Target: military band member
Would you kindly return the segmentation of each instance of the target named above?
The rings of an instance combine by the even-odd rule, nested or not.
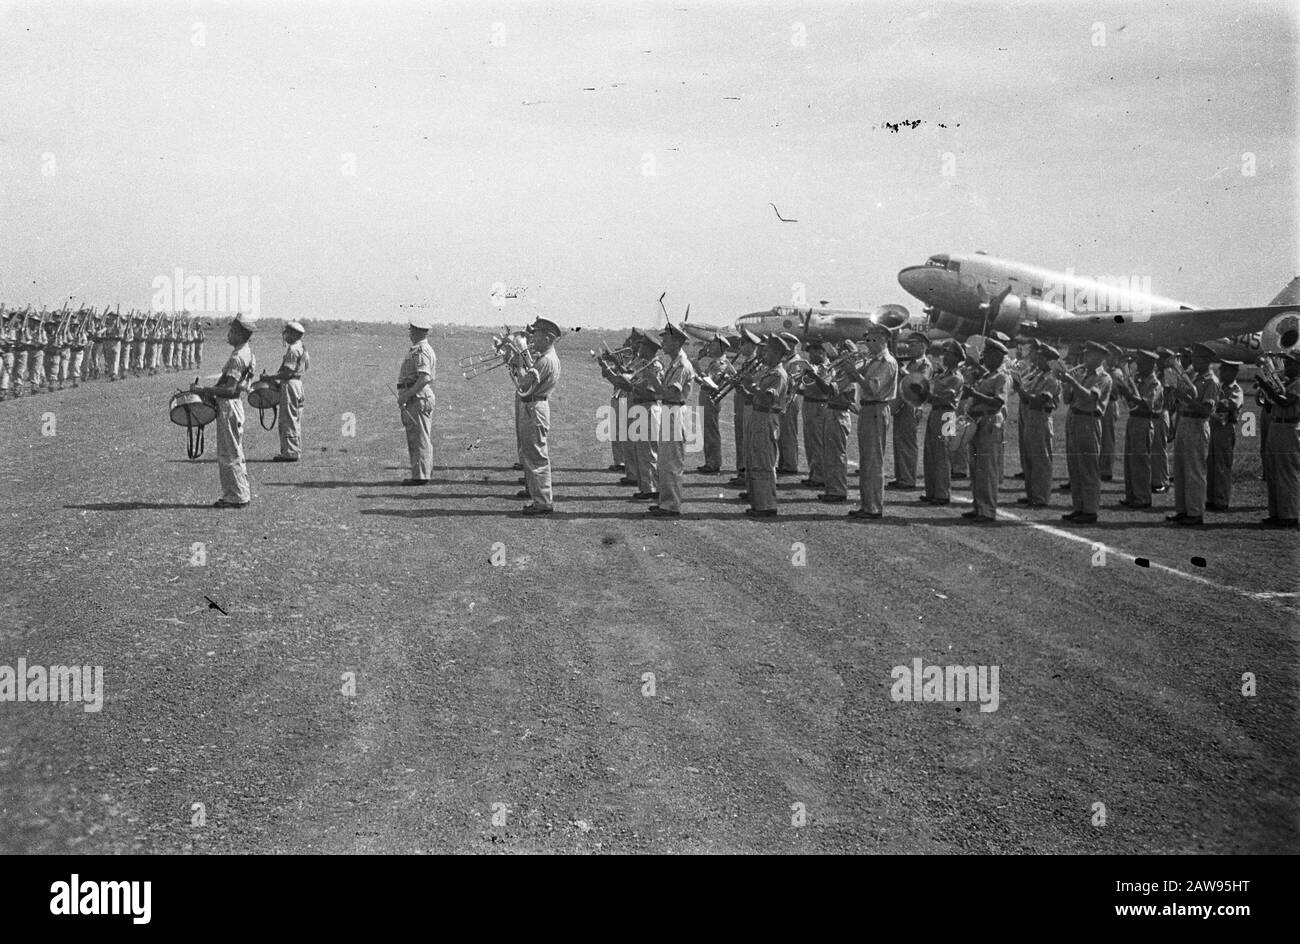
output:
[[[143,327],[144,343],[142,362],[142,370],[151,376],[155,374],[154,359],[158,351],[158,338],[157,334],[160,317],[156,312],[147,317]]]
[[[1268,397],[1257,373],[1254,397],[1258,408],[1258,423],[1259,453],[1261,465],[1261,479],[1267,483],[1269,476],[1269,468],[1266,460],[1267,452],[1267,440],[1271,416]]]
[[[1108,402],[1102,418],[1102,423],[1099,458],[1099,478],[1103,481],[1112,481],[1116,439],[1116,425],[1118,418],[1120,396],[1113,395]],[[1107,351],[1105,367],[1112,378],[1112,391],[1118,390],[1119,377],[1122,376],[1126,360],[1123,350],[1112,342],[1105,345]]]
[[[721,473],[722,451],[719,408],[710,395],[710,388],[699,384],[698,403],[703,419],[703,433],[704,463],[695,470],[698,474],[715,475]],[[705,344],[696,370],[697,376],[706,377],[714,373],[723,376],[715,369],[724,361],[730,349],[730,344],[725,336],[717,335]]]
[[[1124,397],[1129,410],[1125,431],[1124,460],[1125,497],[1118,504],[1134,509],[1149,508],[1152,504],[1152,473],[1151,462],[1157,417],[1164,414],[1164,389],[1156,370],[1159,354],[1150,350],[1138,350],[1136,354],[1137,373],[1131,378],[1121,372],[1117,378],[1113,376],[1115,395]]]
[[[44,323],[45,335],[45,341],[43,349],[44,380],[46,388],[49,392],[54,392],[56,381],[60,381],[59,368],[63,343],[63,326],[57,318]]]
[[[661,406],[660,384],[665,370],[659,353],[663,343],[654,336],[643,333],[638,340],[639,366],[635,372],[624,375],[630,398],[628,427],[630,443],[635,456],[637,491],[630,497],[632,501],[652,501],[658,498],[658,443]]]
[[[200,319],[195,319],[190,341],[191,355],[192,364],[197,368],[202,364],[204,336],[203,325]]]
[[[621,354],[616,355],[612,354],[597,357],[597,362],[603,378],[612,385],[611,389],[610,406],[612,416],[610,444],[613,462],[607,469],[612,472],[626,472],[627,464],[625,453],[632,451],[625,439],[628,412],[627,391],[616,382],[616,376],[620,372],[620,365],[631,359]],[[637,330],[634,327],[621,346],[630,352],[635,350]],[[633,484],[625,480],[619,484]]]
[[[86,352],[90,345],[90,330],[91,312],[83,308],[78,312],[70,326],[68,337],[69,362],[66,369],[66,374],[73,388],[79,387],[82,377]]]
[[[922,401],[908,398],[900,383],[899,393],[891,405],[893,428],[894,479],[884,487],[896,490],[915,490],[916,476],[918,456],[918,432],[923,411]],[[914,331],[904,337],[899,354],[899,367],[900,379],[918,373],[928,382],[933,374],[933,365],[926,355],[928,340],[924,332]]]
[[[949,434],[956,419],[956,410],[965,381],[961,369],[966,353],[959,342],[949,339],[941,347],[940,368],[932,375],[930,388],[926,400],[930,407],[925,426],[923,458],[924,488],[918,502],[923,504],[948,505],[951,499],[951,480]]]
[[[632,418],[630,375],[634,375],[647,362],[642,356],[641,340],[644,336],[640,329],[633,327],[624,345],[631,349],[622,372],[602,371],[614,387],[616,395],[611,402],[616,410],[622,410],[617,415],[621,417],[619,435],[622,439],[620,453],[624,473],[617,484],[625,486],[636,486],[640,491],[640,477],[638,471],[635,443],[630,438]]]
[[[521,510],[526,514],[550,514],[554,511],[548,440],[550,425],[549,397],[560,379],[560,364],[554,345],[563,333],[557,324],[547,318],[537,318],[528,335],[530,348],[534,356],[534,365],[516,378],[517,395],[523,406],[521,417],[522,454],[528,493],[533,500]]]
[[[788,398],[789,378],[782,361],[793,352],[788,342],[778,334],[763,339],[757,351],[765,368],[742,386],[752,399],[745,423],[749,507],[744,512],[751,517],[773,517],[777,515],[777,494],[776,490],[781,411]]]
[[[176,330],[175,325],[176,320],[174,315],[163,320],[161,348],[161,362],[163,369],[168,371],[173,370],[172,355]]]
[[[1032,381],[1037,372],[1035,353],[1040,343],[1037,338],[1016,344],[1015,356],[1009,357],[1005,365],[1012,380],[1012,390],[1015,395],[1017,442],[1020,471],[1014,474],[1015,479],[1026,479],[1029,462],[1027,455],[1026,418],[1029,411],[1025,403],[1024,387]]]
[[[411,345],[400,366],[397,381],[397,401],[406,434],[410,472],[410,476],[402,481],[403,486],[427,485],[432,475],[433,459],[432,427],[435,398],[432,386],[436,378],[436,356],[427,338],[431,325],[423,320],[410,320],[408,324],[408,335]]]
[[[1265,455],[1267,471],[1268,517],[1261,521],[1261,527],[1294,529],[1300,526],[1300,406],[1300,352],[1293,350],[1283,353],[1283,389],[1265,394],[1270,417],[1270,431]]]
[[[1063,385],[1063,398],[1069,409],[1066,419],[1066,443],[1069,480],[1073,510],[1061,517],[1077,524],[1089,524],[1097,522],[1100,499],[1099,459],[1100,453],[1101,422],[1112,392],[1112,378],[1103,366],[1107,349],[1098,342],[1090,341],[1084,346],[1083,365],[1059,374]]]
[[[750,485],[747,473],[747,456],[748,440],[744,430],[745,424],[752,406],[750,394],[742,386],[736,388],[733,394],[733,430],[735,445],[737,475],[727,483],[732,487],[739,487],[748,492]],[[742,328],[737,344],[738,354],[733,363],[737,370],[741,370],[753,359],[758,357],[759,337],[747,328]]]
[[[1166,517],[1167,521],[1179,525],[1193,526],[1202,524],[1206,497],[1206,483],[1210,433],[1210,419],[1219,398],[1219,383],[1210,366],[1214,355],[1213,350],[1202,344],[1197,344],[1190,350],[1191,372],[1176,380],[1175,394],[1178,416],[1174,448],[1173,485],[1175,497],[1175,514]]]
[[[1244,393],[1237,379],[1241,361],[1221,359],[1219,372],[1220,396],[1210,419],[1210,440],[1207,461],[1207,494],[1205,507],[1210,510],[1224,512],[1230,509],[1232,489],[1232,469],[1234,460],[1237,424],[1244,401]]]
[[[512,468],[521,472],[525,470],[524,451],[525,428],[527,421],[523,403],[517,395],[514,398],[514,413],[517,453],[517,458]],[[525,326],[523,333],[524,341],[531,351],[531,336],[535,326],[531,325]],[[527,486],[527,475],[520,477],[519,484]],[[517,497],[527,497],[527,489],[526,487],[518,493]]]
[[[16,312],[4,312],[0,305],[0,402],[9,398],[14,375],[17,332],[17,319],[22,316]]]
[[[279,462],[297,462],[301,457],[301,413],[304,404],[303,377],[309,366],[309,356],[302,343],[306,331],[300,322],[290,321],[283,327],[282,338],[286,346],[281,365],[273,377],[278,383],[280,392],[279,415],[279,432],[280,452],[271,460]]]
[[[801,389],[791,382],[788,387],[786,399],[781,416],[777,475],[796,475],[800,472],[798,466],[799,450],[799,425],[802,402]],[[802,363],[805,359],[802,355],[799,339],[791,332],[781,332],[781,336],[792,352],[785,362],[787,373],[790,378],[797,376],[803,369]]]
[[[688,336],[679,326],[668,323],[660,333],[664,355],[668,362],[659,385],[659,392],[662,402],[661,419],[658,432],[657,481],[655,490],[659,497],[658,503],[650,506],[648,514],[660,516],[674,516],[680,514],[682,499],[682,478],[685,454],[686,424],[694,421],[687,413],[690,396],[696,377],[695,371],[683,348]]]
[[[1171,367],[1177,355],[1168,347],[1160,347],[1155,350],[1158,357],[1156,373],[1161,382],[1164,408],[1154,417],[1150,458],[1151,463],[1152,493],[1159,494],[1168,491],[1170,482],[1169,461],[1169,444],[1172,439],[1172,425],[1175,419],[1176,401],[1174,395],[1174,382]]]
[[[1020,394],[1020,426],[1024,439],[1025,496],[1016,501],[1029,507],[1047,507],[1050,503],[1054,455],[1054,426],[1053,415],[1062,397],[1062,383],[1049,366],[1060,359],[1060,352],[1052,346],[1040,343],[1034,346],[1031,354],[1032,370],[1013,383],[1013,387]]]
[[[890,430],[890,404],[898,394],[898,365],[888,346],[893,331],[884,325],[872,324],[864,334],[865,362],[860,365],[846,365],[846,374],[858,384],[860,410],[858,427],[860,508],[849,511],[850,518],[875,519],[883,516],[884,456]]]
[[[256,361],[249,344],[254,332],[255,318],[240,314],[231,321],[226,338],[233,350],[223,367],[217,386],[207,387],[196,383],[191,386],[191,391],[217,399],[219,412],[216,422],[218,437],[218,464],[222,495],[213,505],[219,508],[242,508],[248,505],[251,498],[242,443],[244,412],[241,398],[249,390],[256,371]]]
[[[1001,478],[1001,463],[1007,402],[1011,389],[1010,378],[1002,366],[1009,349],[1000,341],[987,336],[981,354],[983,371],[968,389],[969,405],[966,414],[977,424],[973,440],[974,456],[971,468],[973,509],[963,513],[963,517],[979,522],[996,521],[998,488]]]
[[[852,431],[851,414],[857,411],[857,387],[853,380],[832,367],[819,367],[816,373],[817,389],[827,397],[822,426],[822,467],[825,480],[824,492],[818,496],[820,502],[837,504],[847,501],[848,459],[848,441]],[[856,357],[859,349],[852,340],[846,339],[841,344],[839,353]],[[827,354],[834,353],[835,348],[827,343]]]
[[[824,449],[824,426],[827,396],[817,382],[816,373],[827,361],[825,345],[814,340],[806,345],[807,368],[798,383],[802,403],[801,407],[804,451],[808,462],[809,474],[800,484],[815,488],[825,488]]]
[[[135,329],[132,336],[131,353],[131,361],[130,365],[133,373],[138,377],[145,371],[146,367],[144,356],[148,333],[148,317],[143,314],[138,314]]]

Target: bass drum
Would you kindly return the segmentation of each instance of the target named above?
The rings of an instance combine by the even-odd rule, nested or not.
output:
[[[218,411],[215,401],[192,392],[183,391],[175,394],[170,400],[169,415],[170,421],[185,428],[204,427],[216,419]]]
[[[260,380],[253,384],[247,396],[249,405],[259,410],[273,409],[279,406],[281,396],[279,387],[273,380]]]

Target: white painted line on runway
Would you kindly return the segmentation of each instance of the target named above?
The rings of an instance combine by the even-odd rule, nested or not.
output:
[[[1300,597],[1300,593],[1273,591],[1255,592],[1224,584],[1144,558],[1148,562],[1145,569],[1158,570],[1206,587],[1238,595],[1257,602],[1264,602],[1296,597]],[[1093,547],[1100,546],[1106,553],[1134,563],[1141,555],[1134,555],[1100,541],[1050,525],[1027,519],[998,507],[997,512],[999,520],[1007,520],[1030,527],[1048,534]],[[953,501],[972,505],[973,499],[954,495]]]

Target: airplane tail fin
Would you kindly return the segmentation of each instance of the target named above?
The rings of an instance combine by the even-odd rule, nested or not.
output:
[[[1281,306],[1300,305],[1300,276],[1297,276],[1276,296],[1269,303],[1270,306]]]

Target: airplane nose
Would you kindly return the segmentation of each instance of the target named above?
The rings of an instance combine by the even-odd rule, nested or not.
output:
[[[930,301],[929,295],[934,286],[931,276],[932,268],[925,266],[913,266],[902,269],[898,274],[898,280],[901,286],[911,295],[925,301]]]

